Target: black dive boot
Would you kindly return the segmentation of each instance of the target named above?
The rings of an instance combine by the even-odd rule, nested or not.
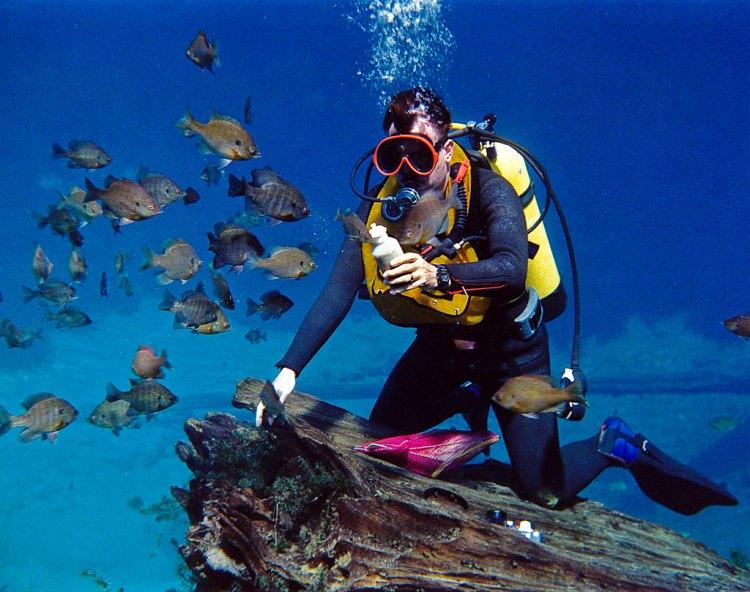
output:
[[[655,501],[678,513],[692,515],[711,505],[721,505],[732,506],[738,504],[738,500],[723,487],[665,454],[640,434],[636,434],[620,417],[610,417],[605,420],[600,429],[598,451],[631,471],[642,492]]]

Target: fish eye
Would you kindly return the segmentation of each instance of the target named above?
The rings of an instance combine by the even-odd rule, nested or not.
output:
[[[136,206],[140,206],[142,204],[138,201],[136,201],[135,204]]]
[[[235,142],[237,146],[241,146],[242,145],[242,141],[239,139],[237,140],[235,141],[237,142]]]

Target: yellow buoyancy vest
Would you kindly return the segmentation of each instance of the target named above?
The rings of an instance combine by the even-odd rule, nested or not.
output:
[[[366,286],[371,299],[379,313],[390,323],[401,326],[413,326],[444,323],[464,325],[474,325],[482,320],[490,302],[489,297],[472,295],[464,292],[453,294],[446,294],[439,291],[427,292],[418,288],[394,295],[389,292],[390,287],[383,283],[376,261],[372,256],[372,245],[364,242],[362,250]],[[390,236],[398,235],[399,225],[404,221],[390,222],[381,215],[381,203],[374,202],[365,225],[369,228],[373,224],[385,226]],[[451,259],[443,255],[437,257],[430,262],[436,264],[477,262],[478,258],[476,251],[469,243],[464,243],[455,257]],[[395,194],[399,187],[395,175],[388,179],[378,194],[379,199]],[[454,143],[451,165],[464,162],[468,157],[458,144]],[[471,185],[471,171],[469,170],[464,179],[467,203],[466,207],[467,213],[470,207]],[[450,233],[454,226],[456,213],[453,207],[448,209],[446,234]],[[453,181],[449,180],[446,195],[450,195],[455,189]]]

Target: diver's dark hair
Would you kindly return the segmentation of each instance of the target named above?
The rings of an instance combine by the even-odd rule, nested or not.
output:
[[[418,116],[426,117],[438,130],[441,138],[446,137],[451,125],[451,115],[443,101],[433,90],[420,86],[399,92],[392,97],[384,115],[383,128],[387,133],[392,124],[399,133],[407,133]]]

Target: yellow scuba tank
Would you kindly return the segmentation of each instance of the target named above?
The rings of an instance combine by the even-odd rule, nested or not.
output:
[[[566,295],[543,221],[528,234],[529,254],[526,286],[535,288],[543,303],[545,320],[554,319],[564,311],[566,303]],[[492,170],[503,177],[511,184],[522,201],[524,215],[528,229],[539,220],[540,210],[524,157],[512,147],[500,142],[482,142],[479,151],[486,159]],[[464,129],[466,124],[452,123],[452,129]]]

